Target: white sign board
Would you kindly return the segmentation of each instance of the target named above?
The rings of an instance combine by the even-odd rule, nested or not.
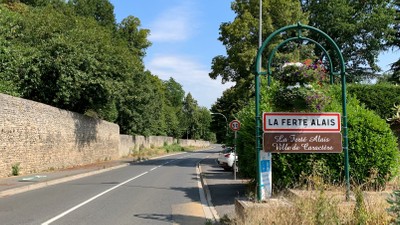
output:
[[[280,113],[263,113],[263,132],[286,132],[290,131],[295,132],[340,132],[341,128],[340,119],[340,113],[287,113],[284,112]]]

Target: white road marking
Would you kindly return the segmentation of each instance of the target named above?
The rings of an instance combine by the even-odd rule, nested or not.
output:
[[[60,214],[41,224],[42,225],[48,225],[72,212],[77,209],[93,201],[98,198],[115,189],[138,178],[154,170],[172,162],[176,161],[177,159],[166,162],[166,163],[163,164],[153,168],[147,171],[129,179],[103,192],[71,208]]]

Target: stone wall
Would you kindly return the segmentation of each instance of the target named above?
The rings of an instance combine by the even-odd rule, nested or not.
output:
[[[60,109],[36,102],[13,97],[4,94],[0,94],[0,177],[10,176],[13,165],[19,165],[21,174],[26,174],[60,168],[64,168],[93,163],[99,161],[114,159],[119,158],[119,145],[120,141],[118,125]]]
[[[182,146],[205,147],[211,144],[206,141],[181,139],[177,140],[171,137],[159,136],[146,137],[142,136],[119,135],[119,125],[89,117],[76,113],[63,110],[40,103],[6,95],[0,93],[0,177],[5,177],[11,175],[13,166],[18,165],[21,174],[26,174],[62,168],[66,168],[108,160],[118,159],[136,151],[153,147],[160,147],[166,144],[178,143]]]
[[[121,135],[120,150],[120,155],[121,157],[129,155],[130,153],[134,153],[138,151],[155,147],[161,147],[165,144],[169,145],[177,143],[183,147],[196,147],[201,148],[210,146],[210,142],[208,141],[199,140],[175,139],[171,137],[161,136],[151,136],[147,137],[138,135],[134,136],[126,135]]]
[[[181,146],[186,147],[197,147],[201,148],[210,146],[210,142],[209,141],[197,140],[179,139],[179,141],[178,141]]]
[[[120,151],[120,155],[121,157],[129,155],[131,153],[138,152],[139,150],[152,148],[153,147],[160,147],[164,146],[164,144],[170,145],[177,142],[174,138],[170,137],[162,136],[151,136],[147,137],[138,135],[133,136],[129,135],[121,135]]]

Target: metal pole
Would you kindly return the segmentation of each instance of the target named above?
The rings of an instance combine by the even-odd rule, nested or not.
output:
[[[234,134],[234,155],[235,155],[233,167],[234,173],[234,180],[238,179],[237,178],[236,174],[237,170],[236,172],[237,168],[236,161],[237,153],[236,149],[237,139],[237,131],[235,131]]]
[[[256,120],[256,150],[257,158],[256,156],[257,164],[257,197],[258,201],[262,201],[262,196],[261,191],[262,193],[261,178],[261,171],[260,152],[261,148],[260,131],[260,118],[261,120],[260,113],[260,106],[259,108],[260,100],[260,80],[259,75],[260,74],[256,73],[255,78],[255,90]],[[261,48],[262,44],[262,0],[260,0],[259,3],[259,48]],[[258,71],[261,71],[261,64],[262,66],[261,59],[261,55],[260,58],[259,62],[257,66],[258,67]]]
[[[226,121],[226,136],[228,136],[228,121],[226,116],[221,113],[218,113],[210,112],[211,115],[215,114],[220,115],[224,117]]]

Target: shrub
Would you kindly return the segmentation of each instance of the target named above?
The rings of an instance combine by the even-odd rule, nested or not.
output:
[[[393,113],[392,107],[396,104],[396,105],[400,104],[400,86],[389,84],[382,84],[373,85],[361,84],[352,84],[348,86],[348,92],[356,96],[359,101],[364,104],[366,108],[373,110],[382,118],[385,119],[392,117]]]
[[[390,205],[389,209],[388,207],[388,212],[392,214],[395,218],[394,224],[400,225],[400,190],[395,190],[387,200]]]
[[[17,164],[12,165],[12,175],[14,176],[18,176],[20,173],[20,163],[15,163]]]
[[[257,175],[256,170],[257,169],[256,164],[255,137],[255,105],[254,101],[253,101],[238,113],[238,118],[241,123],[241,127],[238,133],[237,144],[237,150],[239,161],[239,169],[240,173],[249,178],[255,179]],[[260,107],[261,111],[268,112],[272,111],[272,97],[279,87],[276,82],[272,82],[270,87],[266,86],[266,82],[264,78],[262,81],[264,86],[261,90],[261,98],[262,98]]]
[[[184,151],[184,148],[178,144],[174,144],[170,145],[164,145],[163,147],[166,151],[168,153],[173,152],[177,152]]]
[[[398,173],[399,153],[397,147],[396,139],[385,120],[380,118],[377,114],[361,105],[356,98],[349,96],[347,104],[350,174],[352,181],[357,184],[370,183],[368,187],[379,188],[385,186],[386,182]],[[275,189],[291,187],[302,183],[300,179],[305,176],[311,175],[317,170],[319,176],[324,177],[326,182],[339,183],[343,182],[344,174],[344,153],[338,154],[273,154],[272,157],[273,184]],[[257,174],[256,169],[255,136],[254,105],[253,103],[238,113],[238,118],[242,123],[242,127],[240,131],[240,137],[238,141],[238,151],[240,162],[240,171],[249,177],[255,179]],[[267,112],[276,111],[272,100],[274,95],[279,88],[277,84],[273,82],[271,87],[264,87],[261,93],[262,97],[261,112]],[[332,99],[330,104],[326,106],[324,112],[342,112],[341,95],[341,91],[339,86],[329,86],[327,93]],[[319,165],[318,168],[314,165]]]

